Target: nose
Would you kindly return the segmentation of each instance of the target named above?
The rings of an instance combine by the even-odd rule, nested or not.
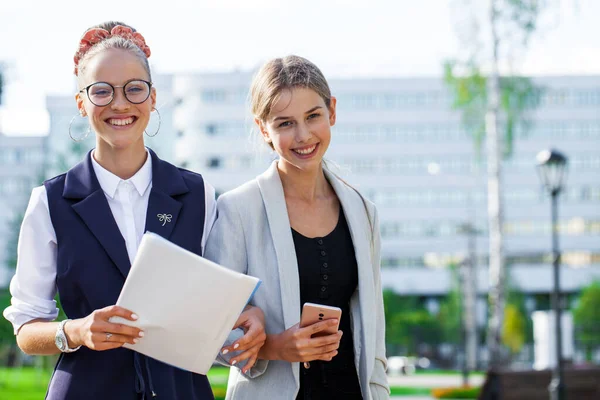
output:
[[[307,123],[303,122],[305,123],[300,123],[297,125],[298,127],[296,134],[296,141],[301,143],[307,141],[312,137],[312,133],[310,132],[310,128]]]
[[[130,107],[130,103],[126,98],[122,89],[121,91],[120,88],[116,88],[114,92],[113,99],[111,103],[111,108],[114,110],[126,110]]]

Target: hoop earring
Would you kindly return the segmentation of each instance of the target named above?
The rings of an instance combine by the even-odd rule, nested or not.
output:
[[[71,120],[69,124],[69,130],[68,128],[70,138],[75,142],[80,142],[86,139],[89,135],[91,131],[91,128],[89,124],[87,129],[85,133],[82,137],[78,138],[75,138],[72,134],[72,127],[73,123],[77,117],[85,118],[81,114],[76,114]]]
[[[152,111],[156,111],[156,112],[158,116],[158,126],[156,130],[153,134],[148,134],[148,133],[145,129],[144,132],[148,137],[152,137],[156,136],[159,132],[161,125],[161,116],[157,109],[156,108]]]

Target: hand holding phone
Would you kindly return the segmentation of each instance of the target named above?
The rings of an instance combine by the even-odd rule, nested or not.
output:
[[[338,319],[338,324],[319,332],[315,333],[312,337],[324,336],[337,333],[342,312],[340,308],[308,302],[303,305],[303,307],[300,324],[301,328],[308,326],[321,321],[332,319]]]
[[[339,322],[341,318],[341,308],[330,306],[306,302],[303,307],[300,324],[299,325],[301,328],[323,321],[331,319],[337,319],[338,323],[335,325],[314,334],[310,337],[318,337],[325,336],[337,333],[339,328]],[[310,362],[303,362],[304,368],[309,369],[310,367]]]

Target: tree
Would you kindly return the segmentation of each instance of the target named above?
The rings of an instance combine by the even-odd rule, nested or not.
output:
[[[438,315],[438,319],[440,324],[443,341],[446,343],[459,344],[462,326],[461,315],[461,296],[459,291],[457,285],[453,285],[451,290],[440,306],[440,310]]]
[[[505,308],[503,329],[502,332],[502,343],[507,347],[508,347],[512,354],[516,354],[521,351],[526,339],[525,336],[525,317],[516,305],[512,304],[507,304]]]
[[[391,355],[402,351],[408,354],[417,354],[419,345],[423,343],[433,344],[438,342],[439,334],[439,325],[435,317],[430,314],[420,303],[418,298],[414,296],[401,296],[396,294],[390,290],[385,290],[383,295],[384,297],[384,303],[386,327],[386,343],[392,348]]]
[[[542,3],[538,0],[489,0],[485,21],[489,28],[489,34],[483,43],[489,43],[488,54],[482,54],[482,47],[476,35],[470,35],[466,48],[470,49],[465,60],[451,60],[445,63],[445,74],[446,82],[454,96],[454,107],[462,111],[464,124],[473,136],[478,160],[480,156],[480,150],[485,138],[486,146],[488,186],[488,222],[489,240],[490,318],[487,338],[491,365],[496,364],[501,359],[500,349],[501,331],[505,300],[504,288],[505,278],[505,265],[503,239],[503,209],[501,160],[512,152],[515,126],[522,121],[526,107],[535,90],[531,81],[527,78],[510,75],[504,78],[500,78],[499,65],[502,57],[510,59],[517,50],[526,48],[529,37],[535,30]],[[462,9],[470,11],[477,8],[480,3],[467,0],[469,4]],[[475,26],[483,25],[477,22]]]
[[[591,361],[593,349],[600,347],[600,281],[596,281],[582,290],[578,303],[573,313],[576,330],[577,339],[584,347],[587,361]]]

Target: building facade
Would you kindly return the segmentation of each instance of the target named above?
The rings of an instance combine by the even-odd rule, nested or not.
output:
[[[0,287],[6,286],[12,274],[16,255],[16,247],[20,224],[23,215],[27,205],[32,188],[41,184],[44,178],[45,164],[45,156],[47,148],[46,136],[8,136],[0,134],[0,205],[4,216],[0,222],[0,243],[4,244],[0,248]]]
[[[460,114],[452,108],[452,98],[441,79],[418,78],[414,79],[335,79],[330,81],[332,92],[338,99],[338,115],[327,157],[337,172],[378,205],[381,224],[383,285],[399,293],[434,298],[447,294],[454,284],[450,264],[461,264],[468,256],[468,237],[463,233],[468,223],[477,228],[476,242],[478,289],[482,295],[488,291],[487,260],[487,202],[485,148],[483,143],[481,162],[475,162],[477,153],[472,136],[462,127]],[[504,183],[505,247],[510,286],[529,294],[528,303],[531,309],[537,308],[536,295],[548,295],[552,287],[550,248],[550,205],[548,196],[542,190],[535,169],[536,155],[541,150],[552,146],[570,157],[566,191],[560,197],[560,239],[563,252],[562,289],[568,293],[575,292],[594,279],[600,279],[600,76],[535,78],[535,84],[543,89],[528,113],[529,129],[519,126],[515,132],[514,153],[504,161],[503,175]],[[261,173],[275,157],[253,130],[253,122],[248,110],[248,90],[252,75],[249,71],[218,74],[193,74],[176,76],[175,94],[180,100],[174,114],[177,128],[176,161],[202,173],[221,194]],[[480,299],[480,321],[484,321],[485,301]]]
[[[453,285],[453,274],[448,265],[464,263],[469,254],[465,225],[475,225],[478,233],[474,240],[478,263],[477,273],[479,293],[483,296],[488,290],[487,263],[487,201],[485,157],[478,163],[473,139],[462,126],[460,114],[452,109],[452,99],[442,80],[433,78],[365,79],[331,79],[332,92],[338,99],[338,115],[327,157],[330,167],[378,205],[381,224],[383,285],[401,294],[422,296],[434,300],[448,293]],[[514,152],[504,163],[505,245],[510,285],[528,294],[531,309],[537,309],[536,296],[548,294],[552,286],[550,250],[550,206],[548,196],[542,191],[535,169],[535,156],[541,149],[556,147],[570,158],[567,188],[560,198],[560,236],[563,266],[561,275],[562,289],[570,294],[600,276],[600,76],[535,78],[535,83],[544,89],[537,100],[537,107],[528,111],[529,129],[518,128],[515,133]],[[145,140],[163,158],[200,173],[222,194],[261,173],[275,157],[256,132],[248,104],[248,93],[252,72],[236,71],[231,73],[160,75],[154,77],[162,125],[157,136]],[[68,135],[69,123],[78,112],[72,96],[51,96],[46,100],[51,122],[48,138],[5,138],[7,150],[0,154],[0,172],[5,171],[7,184],[0,183],[0,190],[14,190],[16,184],[29,194],[35,169],[43,166],[46,177],[62,171],[82,158],[82,154],[94,145],[93,134],[79,144],[73,144]],[[87,127],[84,120],[76,117],[71,127],[74,136],[81,136]],[[21,168],[14,168],[14,162],[32,162],[23,179]],[[27,194],[22,201],[16,197],[5,200],[25,207]],[[485,304],[482,296],[479,320],[484,321]],[[149,129],[154,131],[158,121],[153,115]]]

